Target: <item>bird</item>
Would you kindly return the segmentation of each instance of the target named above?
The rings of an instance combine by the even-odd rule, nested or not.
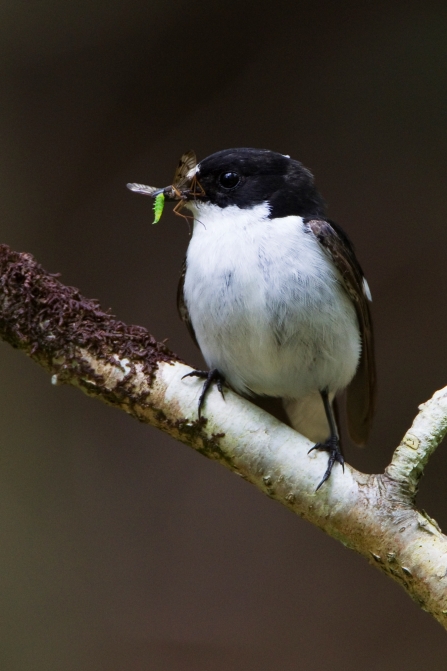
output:
[[[325,202],[316,187],[312,173],[298,161],[287,155],[265,149],[236,148],[218,151],[197,163],[194,151],[186,152],[179,161],[172,185],[158,190],[148,187],[152,196],[162,193],[169,200],[177,201],[176,213],[186,207],[193,222],[192,233],[181,274],[177,300],[179,313],[201,351],[209,370],[195,370],[185,375],[205,379],[199,400],[199,417],[213,383],[222,394],[224,383],[244,397],[271,397],[281,399],[291,426],[316,444],[310,449],[328,452],[328,463],[317,490],[329,479],[335,462],[345,469],[334,402],[336,395],[346,388],[347,419],[349,434],[356,444],[364,446],[370,433],[375,406],[376,390],[373,333],[370,309],[371,293],[350,239],[340,226],[327,217]]]

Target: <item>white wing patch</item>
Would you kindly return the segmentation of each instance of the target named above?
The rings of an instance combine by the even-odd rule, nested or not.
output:
[[[372,297],[370,289],[368,284],[366,278],[363,278],[363,287],[364,293],[367,298],[371,303],[372,301]]]

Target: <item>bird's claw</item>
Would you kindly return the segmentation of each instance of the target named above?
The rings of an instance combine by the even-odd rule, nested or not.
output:
[[[344,458],[340,448],[338,436],[331,436],[325,443],[318,443],[309,450],[308,454],[314,450],[328,451],[329,455],[328,465],[321,481],[317,486],[316,491],[327,481],[331,474],[335,462],[338,462],[342,467],[344,472]]]
[[[225,379],[223,375],[216,369],[212,369],[209,371],[195,370],[182,376],[182,379],[189,377],[197,377],[205,380],[203,385],[201,394],[198,401],[198,417],[201,418],[201,411],[207,393],[213,383],[215,383],[224,400],[223,386]]]

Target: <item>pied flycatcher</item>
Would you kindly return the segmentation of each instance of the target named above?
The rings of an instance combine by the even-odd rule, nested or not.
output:
[[[188,373],[205,379],[199,402],[199,415],[209,387],[215,381],[220,392],[224,381],[243,396],[265,396],[281,398],[292,426],[317,444],[313,448],[329,452],[328,466],[317,489],[328,479],[335,461],[344,465],[333,406],[335,395],[347,387],[347,411],[349,432],[354,442],[362,446],[369,436],[374,408],[376,381],[371,318],[369,309],[370,291],[349,239],[339,226],[327,218],[323,199],[315,187],[312,174],[299,162],[279,153],[261,149],[240,148],[218,151],[197,164],[194,152],[188,152],[180,158],[173,184],[163,189],[133,185],[128,187],[154,197],[162,193],[169,199],[178,201],[176,211],[185,206],[194,216],[193,230],[178,289],[178,309],[192,336],[198,345],[210,370]]]

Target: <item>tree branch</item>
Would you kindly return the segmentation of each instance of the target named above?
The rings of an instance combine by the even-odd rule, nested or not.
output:
[[[429,458],[447,432],[447,388],[435,393],[432,399],[423,405],[411,428],[401,442],[384,474],[365,475],[347,465],[344,474],[341,468],[335,468],[329,481],[316,493],[315,488],[326,466],[326,457],[317,451],[308,454],[311,443],[304,437],[228,389],[224,401],[218,393],[211,392],[206,400],[205,419],[197,419],[197,401],[201,383],[193,378],[181,379],[191,369],[140,326],[127,326],[102,310],[96,301],[83,298],[75,288],[65,286],[35,262],[31,255],[14,252],[0,245],[0,337],[23,351],[51,373],[53,383],[68,383],[105,402],[120,408],[139,420],[153,425],[211,458],[219,461],[266,493],[363,556],[372,564],[400,583],[412,598],[447,628],[447,537],[442,534],[436,522],[415,508],[414,503],[418,482]]]

